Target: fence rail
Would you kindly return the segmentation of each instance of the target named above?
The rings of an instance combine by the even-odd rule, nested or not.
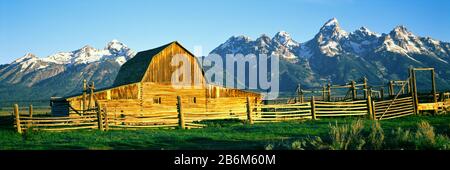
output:
[[[98,129],[97,116],[82,116],[80,117],[57,117],[59,118],[51,117],[22,117],[16,118],[15,122],[15,126],[18,132],[21,133],[24,131],[28,130],[53,131],[77,130],[82,129]]]
[[[106,117],[104,120],[107,121],[104,125],[108,126],[110,130],[120,129],[151,128],[176,128],[178,125],[178,115],[176,111],[169,111],[154,113],[143,114],[133,115],[123,115],[109,114],[105,111]]]
[[[253,108],[252,117],[252,121],[257,123],[264,122],[276,122],[292,120],[298,120],[311,119],[311,104],[309,103],[296,103],[298,104],[294,104],[272,105],[257,105],[254,110]]]
[[[369,114],[368,109],[367,101],[365,100],[357,100],[359,101],[343,102],[328,102],[316,101],[315,104],[315,112],[317,117],[327,117],[346,116],[360,116],[367,115]]]

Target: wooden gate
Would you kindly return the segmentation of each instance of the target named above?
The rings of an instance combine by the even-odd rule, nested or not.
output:
[[[393,99],[374,102],[373,110],[374,110],[373,118],[379,120],[396,118],[410,115],[415,114],[415,100],[413,96],[413,91],[415,91],[414,88],[412,90],[410,86],[415,84],[410,82],[413,81],[414,76],[410,76],[407,81],[402,81],[401,80],[402,84],[401,90],[399,90]],[[410,91],[409,96],[404,96],[400,97],[401,94],[404,94],[404,90],[407,85],[409,90]],[[395,94],[394,89],[391,86],[390,92],[391,95]],[[392,82],[389,85],[392,86]]]
[[[413,97],[409,96],[410,97],[396,98],[395,98],[391,100],[387,100],[375,102],[374,109],[374,115],[376,119],[380,120],[396,118],[411,115],[415,114],[414,113],[414,106]]]

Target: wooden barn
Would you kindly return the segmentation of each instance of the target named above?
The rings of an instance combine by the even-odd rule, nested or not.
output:
[[[209,84],[204,76],[204,72],[196,57],[177,42],[172,42],[160,47],[137,53],[135,57],[126,62],[121,68],[112,87],[90,91],[85,89],[83,94],[61,98],[51,100],[53,115],[66,116],[80,111],[87,110],[94,107],[95,103],[92,101],[97,101],[99,105],[108,109],[108,113],[125,115],[146,114],[167,110],[176,110],[177,106],[177,96],[181,96],[181,100],[184,110],[188,111],[190,110],[198,112],[238,112],[246,109],[247,96],[252,103],[261,101],[262,96],[258,93],[235,89],[226,88],[215,85]],[[172,58],[179,53],[191,63],[191,71],[196,74],[192,79],[192,83],[183,86],[189,86],[181,89],[173,87],[171,83],[172,75],[178,68],[171,65]]]

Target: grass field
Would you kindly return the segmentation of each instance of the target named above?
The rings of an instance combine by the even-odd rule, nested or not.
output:
[[[33,113],[34,115],[38,115],[49,114],[51,111],[49,106],[34,106],[33,109]],[[0,116],[8,116],[13,114],[13,107],[0,107]],[[25,114],[25,115],[29,113],[28,108],[29,107],[23,107],[23,106],[19,108],[20,115],[21,114]]]
[[[247,125],[237,121],[224,121],[208,122],[209,127],[203,129],[181,130],[166,130],[162,129],[146,130],[126,130],[102,132],[96,131],[44,132],[32,132],[21,135],[15,132],[12,126],[3,126],[0,130],[0,150],[70,150],[74,149],[89,150],[108,150],[112,149],[119,150],[183,150],[187,149],[202,150],[220,150],[225,149],[244,150],[285,149],[331,149],[317,146],[308,148],[307,145],[311,146],[316,138],[320,137],[324,142],[335,140],[335,133],[331,133],[330,129],[337,127],[343,128],[347,126],[349,134],[353,134],[354,128],[351,124],[356,122],[356,118],[339,118],[337,119],[323,119],[315,121],[274,123]],[[450,135],[450,114],[438,116],[413,116],[391,120],[381,121],[381,126],[385,143],[380,149],[449,149],[450,143],[448,139]],[[412,140],[419,140],[420,135],[418,125],[422,121],[429,122],[436,134],[427,134],[432,137],[433,146],[429,145],[423,147],[413,141],[391,144],[390,139],[399,139],[398,128],[402,128],[402,136],[409,135]],[[370,120],[364,120],[360,136],[371,136],[371,128],[374,122]],[[306,147],[298,147],[302,142]],[[436,142],[439,147],[433,147]],[[443,137],[438,139],[437,135]]]

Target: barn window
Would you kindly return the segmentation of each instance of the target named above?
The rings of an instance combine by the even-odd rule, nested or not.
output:
[[[161,97],[157,97],[153,98],[153,103],[156,104],[161,104]]]
[[[197,103],[197,101],[196,97],[193,97],[192,99],[192,103]]]

